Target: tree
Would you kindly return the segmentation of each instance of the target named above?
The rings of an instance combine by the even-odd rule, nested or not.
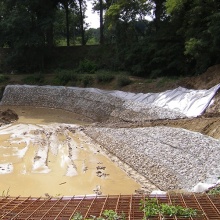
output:
[[[86,8],[86,4],[84,0],[78,0],[79,8],[79,13],[80,23],[81,39],[81,44],[84,45],[86,44],[85,33],[84,24],[85,12]]]
[[[10,47],[14,50],[9,60],[10,65],[18,70],[28,70],[37,68],[44,69],[44,55],[45,47],[49,47],[53,46],[53,23],[56,7],[57,1],[53,0],[34,0],[30,1],[26,0],[19,0],[15,1],[11,0],[5,1],[1,0],[0,3],[2,7],[0,11],[1,15],[0,25],[1,33],[1,45]]]
[[[154,8],[154,12],[155,18],[154,18],[156,30],[158,30],[160,26],[160,22],[163,18],[165,15],[165,4],[166,0],[155,0],[153,1],[155,5]]]
[[[69,15],[71,11],[69,10],[72,9],[73,11],[75,6],[76,8],[75,1],[76,0],[60,0],[61,7],[65,10],[65,15],[66,31],[66,40],[67,46],[70,46],[70,19],[69,17],[71,16]]]
[[[103,44],[104,42],[104,13],[110,5],[111,4],[109,0],[103,1],[105,0],[95,0],[93,3],[93,9],[94,11],[98,11],[99,12],[100,20],[100,26],[99,31],[100,29],[99,34],[100,32],[99,37],[100,44]]]
[[[53,44],[53,27],[54,13],[56,9],[56,1],[48,0],[44,0],[22,1],[23,0],[11,1],[13,0],[6,1],[0,0],[2,8],[1,13],[1,26],[3,27],[4,33],[1,33],[4,37],[3,41],[8,42],[12,47],[21,46],[29,46],[43,44],[43,45],[52,46]]]
[[[62,4],[65,11],[66,25],[66,38],[67,46],[70,46],[70,39],[69,24],[69,1],[67,0],[62,0],[61,3]]]
[[[118,1],[111,4],[106,13],[106,24],[109,30],[111,30],[113,36],[115,36],[117,43],[127,44],[128,43],[133,41],[133,39],[132,39],[135,34],[135,26],[138,20],[139,21],[143,21],[145,20],[145,16],[151,13],[152,6],[148,1],[144,0],[118,0]]]
[[[103,6],[103,0],[99,0],[100,10],[100,44],[103,44],[104,42],[104,31],[103,16],[103,9],[104,11]]]
[[[126,22],[138,20],[143,20],[146,15],[150,14],[150,10],[152,9],[152,4],[145,0],[118,0],[118,1],[112,4],[111,5],[107,11],[106,15],[109,20],[109,21],[113,22],[119,19],[122,21]]]
[[[178,31],[184,38],[185,52],[184,50],[185,55],[190,62],[194,65],[195,69],[194,71],[199,73],[205,70],[209,66],[220,62],[219,54],[220,50],[219,44],[220,40],[220,24],[219,26],[220,14],[219,12],[220,8],[220,2],[216,0],[211,1],[195,0],[197,1],[181,0],[175,1],[171,0],[167,0],[166,6],[167,10],[171,17],[173,22],[179,22],[179,27]]]

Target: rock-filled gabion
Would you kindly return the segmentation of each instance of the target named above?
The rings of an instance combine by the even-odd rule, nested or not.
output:
[[[92,127],[90,128],[86,128],[85,133],[108,150],[110,152],[129,165],[151,181],[162,190],[181,189],[192,190],[193,186],[200,182],[215,183],[220,175],[220,153],[220,142],[217,140],[196,132],[192,132],[184,129],[166,127],[138,128],[98,128]]]
[[[143,121],[155,119],[173,119],[186,117],[182,114],[171,110],[136,102],[123,99],[112,95],[105,91],[92,88],[62,87],[64,86],[40,86],[18,85],[8,85],[5,89],[1,103],[1,105],[31,106],[38,107],[43,107],[61,109],[77,113],[97,121],[105,121],[109,119],[114,119],[122,121],[131,121],[129,122]]]
[[[5,89],[1,103],[3,105],[10,105],[42,107],[52,108],[59,109],[67,110],[88,117],[97,121],[102,120],[108,118],[112,111],[119,106],[120,106],[124,103],[118,98],[99,94],[94,92],[72,87],[39,86],[35,86],[23,85],[25,86],[17,85],[8,85]]]

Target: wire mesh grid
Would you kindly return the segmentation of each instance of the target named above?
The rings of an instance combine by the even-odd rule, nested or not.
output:
[[[170,217],[166,217],[166,220],[184,220],[190,219],[193,220],[220,220],[220,195],[194,194],[168,194],[166,195],[159,195],[155,196],[149,195],[119,195],[97,196],[79,196],[55,198],[49,197],[50,198],[16,197],[0,197],[0,219],[9,220],[18,220],[29,219],[33,220],[37,219],[54,220],[62,220],[73,219],[74,214],[79,213],[86,218],[93,216],[99,217],[106,210],[112,210],[119,214],[124,213],[126,219],[136,220],[140,220],[144,218],[144,213],[140,209],[140,201],[149,198],[156,198],[157,203],[165,203],[173,205],[178,205],[189,208],[193,208],[199,210],[202,214],[194,217],[186,218],[174,216]],[[162,220],[163,216],[158,215],[149,219],[156,220]]]

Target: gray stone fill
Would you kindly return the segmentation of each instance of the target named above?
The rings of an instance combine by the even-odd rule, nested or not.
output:
[[[196,132],[192,132],[184,129],[167,127],[130,128],[117,128],[86,128],[85,133],[113,154],[132,167],[141,174],[151,181],[162,190],[181,189],[191,190],[198,182],[215,183],[220,175],[220,141],[201,134]]]
[[[128,121],[132,122],[139,121],[143,121],[155,119],[172,119],[185,117],[184,114],[159,107],[144,104],[123,99],[112,95],[105,91],[91,88],[84,88],[56,86],[40,86],[18,85],[8,85],[5,89],[1,103],[1,105],[31,106],[38,107],[44,107],[60,109],[71,111],[82,115],[97,121],[105,121],[109,119],[116,119],[122,121]]]

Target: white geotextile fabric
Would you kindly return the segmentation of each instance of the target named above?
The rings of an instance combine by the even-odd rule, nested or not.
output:
[[[87,105],[91,107],[99,103],[96,109],[101,111],[106,115],[113,110],[112,108],[123,104],[124,109],[132,110],[136,112],[144,112],[144,110],[151,110],[160,109],[155,113],[158,119],[167,118],[167,114],[176,113],[173,118],[188,117],[196,117],[202,114],[213,101],[213,98],[219,89],[220,88],[220,84],[217,85],[207,90],[195,90],[179,87],[175,89],[159,93],[134,93],[119,91],[117,90],[109,91],[92,88],[64,87],[57,87],[45,86],[41,87],[33,86],[7,86],[4,93],[1,103],[6,105],[19,104],[26,102],[27,105],[43,106],[60,108],[66,104],[68,108],[65,110],[75,109],[86,109]],[[159,113],[163,113],[166,112],[165,116],[161,117]],[[109,108],[104,108],[107,102]],[[88,113],[96,114],[93,110]],[[166,109],[170,112],[163,111],[163,109]],[[76,96],[74,95],[74,91],[76,91]],[[108,109],[110,112],[105,112]],[[50,96],[48,100],[48,96]]]
[[[122,99],[137,102],[148,105],[152,105],[168,109],[179,112],[189,117],[196,117],[202,114],[208,106],[209,106],[220,87],[220,84],[219,84],[207,90],[196,90],[188,89],[181,87],[172,90],[168,90],[164,92],[158,93],[133,93],[114,90],[115,91],[106,91],[98,89],[93,88],[89,88],[90,91],[102,94],[106,94],[121,98]]]

